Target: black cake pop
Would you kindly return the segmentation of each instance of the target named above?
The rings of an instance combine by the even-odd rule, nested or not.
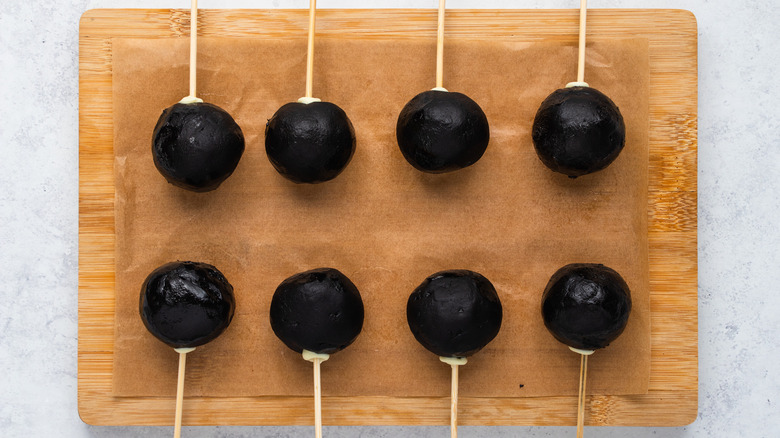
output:
[[[331,354],[343,349],[352,343],[362,330],[364,311],[362,299],[356,286],[340,271],[330,268],[319,268],[294,275],[283,281],[277,288],[272,298],[270,310],[270,320],[273,331],[288,347],[299,353],[305,350],[321,354]]]
[[[536,152],[543,163],[550,169],[573,178],[598,171],[612,163],[623,149],[625,142],[625,127],[623,118],[617,106],[604,94],[596,89],[585,86],[573,86],[555,91],[544,100],[536,114],[533,125],[532,136]]]
[[[575,349],[582,350],[595,350],[605,347],[622,333],[626,325],[632,306],[629,288],[621,276],[615,270],[600,264],[577,263],[567,265],[561,268],[552,276],[545,289],[542,300],[542,315],[546,327],[557,340]]]
[[[165,109],[159,119],[153,133],[152,150],[154,163],[160,173],[173,185],[196,192],[204,192],[214,190],[234,172],[245,149],[244,136],[239,126],[227,112],[218,106],[198,100],[188,103],[177,103]]]
[[[168,263],[159,267],[149,274],[142,286],[139,305],[140,315],[145,326],[155,337],[173,348],[192,348],[205,344],[220,335],[229,325],[234,315],[235,303],[233,288],[221,272],[209,264],[185,261]]]
[[[469,357],[484,347],[498,334],[502,320],[502,307],[495,289],[491,282],[479,273],[466,270],[449,270],[436,273],[425,279],[410,296],[407,303],[407,321],[414,336],[426,349],[442,357]]]
[[[297,183],[318,183],[328,181],[339,175],[351,160],[356,147],[356,139],[354,129],[351,122],[344,111],[333,103],[315,100],[307,104],[304,97],[301,101],[288,103],[282,106],[267,123],[265,144],[268,157],[275,169],[286,178]]]
[[[396,128],[397,141],[404,158],[418,170],[431,173],[444,173],[467,167],[478,161],[484,153],[489,143],[489,128],[487,118],[479,105],[466,95],[441,89],[433,89],[419,94],[406,104],[399,115]]]

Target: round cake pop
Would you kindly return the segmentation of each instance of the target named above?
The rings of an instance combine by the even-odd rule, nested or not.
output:
[[[274,168],[284,177],[296,183],[319,183],[331,180],[340,174],[351,160],[356,148],[355,132],[351,122],[344,111],[333,103],[320,101],[316,99],[307,100],[303,98],[297,102],[288,103],[282,106],[267,123],[265,143],[267,155]]]
[[[405,159],[418,170],[429,173],[447,173],[470,166],[481,158],[489,144],[489,127],[487,118],[477,103],[464,94],[449,91],[443,87],[444,70],[443,65],[445,18],[445,0],[439,0],[437,32],[436,63],[436,86],[431,90],[420,93],[407,103],[399,115],[396,127],[397,142]]]
[[[321,183],[331,180],[340,174],[350,162],[355,150],[356,139],[354,129],[351,122],[344,111],[336,105],[313,97],[313,80],[314,44],[316,16],[316,0],[310,0],[307,47],[306,80],[305,95],[296,102],[287,103],[280,108],[268,122],[265,132],[266,138],[265,142],[267,155],[274,168],[284,177],[296,183]]]
[[[234,172],[245,149],[244,136],[239,126],[227,112],[218,106],[203,102],[198,99],[189,103],[177,103],[165,109],[159,119],[153,132],[152,150],[154,163],[160,173],[173,185],[196,192],[204,192],[214,190]]]
[[[364,318],[364,309],[362,299],[356,286],[340,271],[330,268],[320,268],[296,274],[286,279],[278,286],[271,301],[270,312],[271,327],[278,338],[292,350],[300,353],[305,350],[313,353],[329,355],[345,348],[351,344],[361,332]]]
[[[205,103],[196,96],[197,82],[197,35],[198,11],[197,0],[191,0],[190,25],[189,95],[176,104],[165,109],[159,118],[153,133],[152,152],[155,166],[168,182],[178,187],[197,192],[205,192],[214,190],[233,173],[244,151],[245,145],[242,131],[231,116],[224,110],[214,105]]]
[[[543,163],[552,170],[573,178],[598,171],[606,167],[615,160],[625,145],[625,127],[623,118],[617,106],[603,93],[587,86],[573,86],[556,90],[544,100],[536,114],[533,125],[532,136],[536,152]]]
[[[210,264],[186,261],[167,263],[157,268],[146,278],[141,289],[139,308],[142,321],[151,334],[173,348],[193,348],[204,344],[216,338],[228,327],[234,315],[235,303],[233,288],[221,272]]]
[[[495,289],[491,282],[479,273],[466,270],[449,270],[436,273],[425,279],[410,296],[407,303],[407,321],[414,336],[425,348],[437,355],[444,357],[468,357],[482,349],[498,334],[502,320],[502,306]]]
[[[398,118],[396,129],[397,142],[404,157],[413,167],[424,172],[433,173],[445,173],[464,168],[473,164],[481,158],[489,144],[489,128],[487,117],[478,104],[466,95],[455,92],[449,92],[441,88],[423,92],[417,95],[404,106]]]
[[[591,351],[605,347],[622,333],[626,325],[632,306],[629,288],[621,276],[615,270],[600,264],[577,263],[567,265],[561,268],[552,276],[545,289],[542,300],[542,314],[545,326],[556,339],[572,348],[579,350]]]

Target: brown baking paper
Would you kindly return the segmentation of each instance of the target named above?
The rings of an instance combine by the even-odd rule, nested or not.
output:
[[[590,357],[588,392],[598,394],[636,394],[647,392],[650,355],[647,226],[648,123],[648,53],[646,40],[589,41],[585,80],[614,99],[625,117],[628,135],[625,150],[607,170],[574,180],[547,170],[535,155],[529,131],[538,105],[551,92],[576,78],[576,43],[446,40],[444,87],[468,95],[481,105],[490,122],[491,140],[484,157],[471,167],[448,175],[421,174],[404,161],[395,141],[395,124],[401,108],[413,96],[434,86],[435,40],[361,40],[317,38],[314,77],[314,96],[340,105],[352,119],[357,135],[357,150],[351,163],[336,180],[316,185],[295,185],[277,174],[264,153],[264,124],[282,104],[298,99],[304,92],[306,40],[201,39],[199,43],[198,96],[229,111],[244,131],[247,149],[234,175],[213,193],[191,193],[169,185],[154,167],[150,151],[152,130],[162,110],[188,94],[188,40],[176,39],[114,39],[113,44],[116,205],[116,331],[113,374],[115,396],[173,396],[176,384],[177,354],[146,332],[138,313],[139,290],[145,277],[160,264],[176,260],[203,261],[217,266],[235,287],[237,310],[233,322],[221,337],[187,355],[186,396],[312,395],[312,365],[282,344],[271,331],[267,309],[276,286],[291,274],[318,267],[337,267],[359,287],[367,310],[363,331],[354,344],[322,364],[323,395],[449,396],[450,367],[419,345],[408,329],[405,314],[406,298],[428,275],[444,269],[468,269],[480,272],[494,283],[504,307],[504,321],[497,338],[460,369],[460,394],[464,397],[521,397],[577,393],[579,357],[545,331],[540,314],[540,297],[549,278],[559,267],[571,262],[601,262],[622,273],[632,291],[634,307],[626,331],[613,344]]]

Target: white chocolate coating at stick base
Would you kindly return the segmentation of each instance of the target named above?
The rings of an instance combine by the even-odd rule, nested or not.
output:
[[[589,87],[589,84],[585,82],[569,82],[565,87],[565,88],[580,87]]]
[[[313,362],[316,358],[323,362],[329,359],[329,355],[327,354],[316,353],[308,350],[303,349],[302,353],[303,359],[307,361]]]
[[[194,96],[189,96],[182,98],[179,102],[179,103],[186,104],[199,103],[203,103],[203,100]]]
[[[569,347],[570,350],[576,353],[583,355],[590,355],[594,353],[596,351],[594,350],[590,350],[578,349],[573,347]]]
[[[308,104],[315,102],[321,102],[321,99],[317,98],[309,97],[300,97],[297,102],[301,103]]]
[[[440,361],[450,365],[464,365],[468,362],[466,357],[450,357],[440,356],[439,359]]]

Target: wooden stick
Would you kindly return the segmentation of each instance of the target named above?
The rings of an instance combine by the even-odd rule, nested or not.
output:
[[[177,386],[175,416],[174,433],[174,438],[180,438],[182,421],[182,412],[184,385],[186,362],[186,354],[194,350],[194,348],[176,348],[175,350],[179,355],[178,379]]]
[[[309,27],[308,38],[307,59],[306,82],[306,90],[305,97],[310,98],[312,97],[313,89],[313,60],[314,42],[315,22],[316,0],[310,0],[309,15]]]
[[[190,61],[189,84],[189,96],[196,97],[196,80],[197,58],[197,12],[198,8],[197,4],[197,0],[191,0],[191,7],[190,50]]]
[[[436,76],[436,88],[443,88],[443,55],[444,33],[445,5],[445,0],[439,0],[438,17],[437,40]]]
[[[304,349],[302,353],[304,360],[312,362],[314,366],[314,385],[315,431],[315,438],[322,438],[322,419],[321,386],[320,367],[321,363],[329,359],[329,355],[328,354],[312,352]]]
[[[321,382],[320,367],[322,359],[316,358],[313,360],[314,368],[314,391],[315,413],[315,438],[322,438],[322,420],[321,387]]]
[[[458,367],[467,363],[467,357],[462,357],[440,356],[439,360],[451,366],[452,370],[451,391],[451,438],[457,438],[457,417],[458,395]]]
[[[459,365],[455,364],[451,365],[452,370],[451,393],[451,438],[457,438],[457,434],[458,390],[458,378]]]
[[[584,418],[586,385],[587,367],[588,355],[581,353],[580,376],[578,403],[577,428],[576,438],[583,438]]]
[[[579,38],[578,70],[577,77],[577,82],[583,83],[584,81],[585,58],[586,32],[587,0],[581,0],[580,11]]]

